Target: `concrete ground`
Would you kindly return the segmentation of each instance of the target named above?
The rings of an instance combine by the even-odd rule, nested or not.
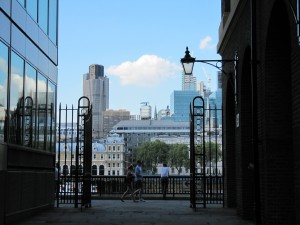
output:
[[[144,202],[134,202],[128,199],[123,202],[119,200],[93,200],[90,208],[74,208],[74,205],[62,205],[58,208],[53,208],[39,213],[20,222],[16,223],[16,225],[44,225],[48,224],[63,225],[101,225],[183,225],[253,225],[256,224],[252,221],[243,220],[238,217],[234,209],[225,209],[218,205],[207,205],[207,208],[198,208],[195,210],[189,207],[189,201],[185,200],[147,200]]]

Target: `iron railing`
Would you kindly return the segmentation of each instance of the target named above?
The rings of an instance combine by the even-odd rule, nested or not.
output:
[[[125,176],[91,176],[91,195],[92,199],[118,199],[126,189],[126,185],[124,182]],[[223,176],[212,176],[208,175],[206,178],[206,191],[203,190],[203,180],[201,183],[197,183],[196,187],[197,189],[196,198],[203,199],[206,199],[206,204],[223,204]],[[190,183],[191,179],[190,176],[170,176],[169,181],[167,197],[169,199],[190,199]],[[161,189],[160,176],[144,176],[143,191],[143,198],[150,199],[162,199],[162,193]],[[59,196],[61,204],[72,204],[76,186],[74,177],[65,176],[60,180],[59,189]],[[82,182],[79,182],[78,187],[80,189],[82,188]],[[203,194],[204,192],[206,194],[205,198]]]

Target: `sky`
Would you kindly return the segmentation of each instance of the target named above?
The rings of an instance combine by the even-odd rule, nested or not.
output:
[[[109,109],[125,109],[130,111],[132,115],[139,114],[141,103],[146,102],[158,111],[170,105],[170,96],[174,90],[181,90],[182,80],[182,68],[180,60],[185,54],[185,48],[188,46],[192,56],[198,59],[221,59],[217,53],[218,35],[219,26],[221,21],[221,0],[84,0],[60,0],[59,4],[58,73],[58,103],[65,105],[77,107],[78,100],[83,94],[82,88],[83,84],[83,74],[87,73],[91,64],[99,64],[104,66],[104,73],[109,79]],[[217,84],[217,70],[213,67],[197,62],[194,67],[194,75],[198,82],[202,79],[214,92]],[[206,82],[210,76],[211,83]]]

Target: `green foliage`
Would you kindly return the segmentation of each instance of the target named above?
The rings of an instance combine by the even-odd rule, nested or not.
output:
[[[171,145],[170,150],[168,156],[168,162],[170,166],[170,167],[174,167],[177,169],[178,173],[179,176],[181,172],[183,167],[185,168],[189,168],[189,149],[187,145],[185,144],[173,144],[175,145]]]
[[[221,145],[213,142],[205,142],[205,164],[208,165],[208,163],[216,163],[220,161],[222,157],[222,154]],[[195,146],[195,153],[198,154],[203,154],[203,144],[202,144]],[[199,160],[199,162],[202,166],[202,160]]]
[[[143,143],[140,147],[133,150],[133,153],[136,159],[139,159],[143,161],[143,165],[144,171],[149,170],[153,172],[156,172],[158,163],[166,162],[166,160],[168,153],[169,149],[169,145],[164,142],[157,140],[153,142],[147,142]]]
[[[138,160],[139,159],[143,161],[143,171],[151,171],[152,173],[156,173],[158,164],[165,163],[169,164],[167,166],[173,167],[177,169],[179,176],[183,168],[189,168],[190,163],[189,152],[189,147],[185,144],[167,144],[164,142],[157,140],[153,142],[145,142],[139,147],[133,150],[134,159]],[[207,164],[210,162],[214,163],[220,161],[222,156],[221,145],[217,144],[213,142],[205,142],[206,155],[206,159],[205,163]],[[199,145],[195,149],[196,153],[203,153],[203,145]],[[209,150],[212,149],[212,151]]]

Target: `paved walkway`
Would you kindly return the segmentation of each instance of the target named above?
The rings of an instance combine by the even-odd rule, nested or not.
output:
[[[218,205],[208,205],[206,209],[200,208],[195,211],[189,207],[189,201],[183,200],[146,200],[146,202],[134,202],[126,199],[124,203],[119,200],[92,200],[92,208],[75,208],[70,205],[62,205],[58,208],[53,208],[42,212],[21,222],[17,223],[17,225],[46,225],[50,224],[61,225],[116,225],[196,225],[254,225],[255,223],[251,221],[242,220],[236,216],[235,210],[222,208]]]

